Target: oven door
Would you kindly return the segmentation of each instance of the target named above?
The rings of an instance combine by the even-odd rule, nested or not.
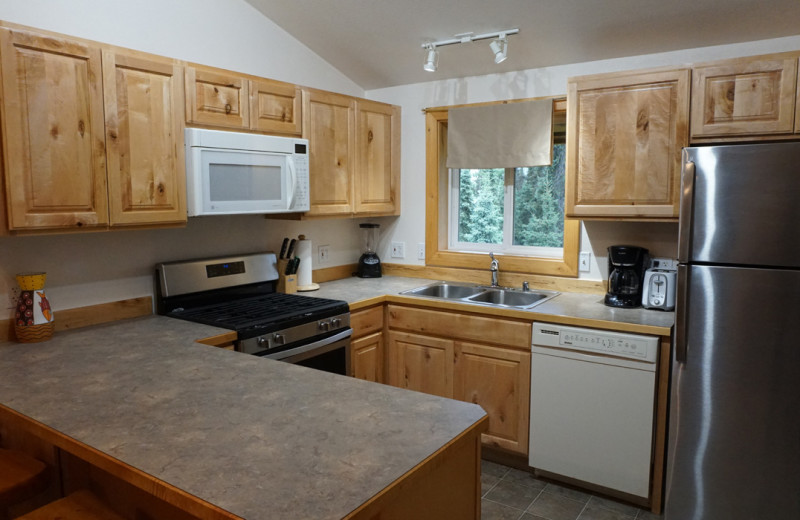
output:
[[[351,375],[350,362],[350,339],[352,335],[352,329],[348,328],[328,337],[275,353],[262,355],[261,357],[273,359],[343,375]]]

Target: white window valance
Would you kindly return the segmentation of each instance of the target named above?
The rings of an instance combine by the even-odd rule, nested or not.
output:
[[[548,99],[470,107],[453,108],[448,111],[448,129],[447,168],[505,168],[538,166],[551,164],[553,142],[552,123],[553,101]]]

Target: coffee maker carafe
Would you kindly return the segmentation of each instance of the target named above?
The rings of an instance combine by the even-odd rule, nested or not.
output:
[[[378,239],[378,232],[379,224],[371,223],[364,223],[360,224],[363,235],[363,243],[364,251],[359,259],[356,276],[363,278],[378,278],[382,276],[382,272],[380,260],[376,252]]]
[[[608,290],[604,300],[606,305],[614,307],[624,307],[631,308],[641,306],[644,274],[649,262],[648,250],[644,248],[633,246],[618,245],[608,247],[608,263],[609,269]]]

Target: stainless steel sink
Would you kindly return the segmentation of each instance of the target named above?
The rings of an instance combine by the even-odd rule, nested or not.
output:
[[[457,285],[449,283],[439,283],[431,285],[425,286],[406,291],[400,294],[407,294],[419,296],[424,296],[448,299],[458,299],[465,298],[476,295],[482,291],[480,287],[461,285]]]
[[[475,284],[452,282],[439,282],[432,284],[400,292],[404,295],[441,299],[466,303],[490,306],[511,308],[528,309],[546,301],[558,295],[557,291],[537,290],[524,291],[520,289],[498,287],[482,286]]]
[[[529,307],[547,298],[550,295],[535,291],[525,292],[506,289],[491,289],[467,298],[471,301],[513,307]]]

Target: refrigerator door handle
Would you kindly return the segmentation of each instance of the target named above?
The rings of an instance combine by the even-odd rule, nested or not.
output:
[[[676,311],[675,320],[675,360],[679,363],[686,363],[687,357],[687,348],[688,312],[688,280],[689,270],[687,265],[679,264],[677,275]]]
[[[695,179],[695,163],[689,160],[687,151],[683,149],[683,162],[681,186],[681,196],[679,216],[679,237],[678,262],[683,263],[688,262],[690,253],[693,212],[694,185]]]

